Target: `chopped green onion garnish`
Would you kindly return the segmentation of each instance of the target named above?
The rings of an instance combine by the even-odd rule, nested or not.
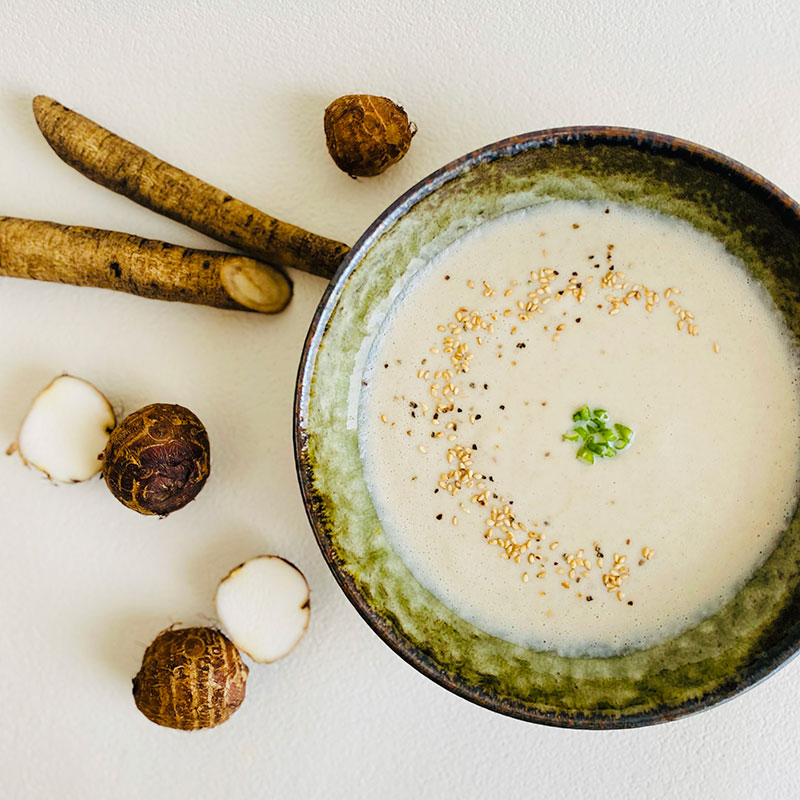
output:
[[[608,413],[605,409],[599,408],[592,411],[585,405],[575,412],[572,417],[574,425],[572,430],[562,435],[562,440],[576,442],[579,438],[583,442],[577,451],[576,457],[592,464],[596,455],[602,458],[610,458],[628,447],[632,440],[634,433],[630,428],[620,423],[615,423],[612,428],[607,424],[609,418]]]
[[[581,447],[577,452],[576,457],[584,460],[591,464],[594,463],[594,457],[593,453],[589,451],[586,447]]]
[[[583,420],[589,420],[591,416],[588,406],[584,406],[573,414],[573,421],[575,422]]]
[[[624,425],[620,423],[615,423],[614,428],[622,439],[629,440],[633,432],[631,429]]]

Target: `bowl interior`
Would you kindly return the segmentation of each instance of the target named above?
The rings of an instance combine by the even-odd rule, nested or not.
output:
[[[365,357],[380,322],[399,291],[432,256],[476,226],[508,212],[561,199],[635,204],[686,220],[723,243],[770,292],[798,343],[800,339],[800,218],[797,205],[758,175],[712,151],[665,136],[634,130],[585,128],[555,130],[515,137],[464,157],[421,182],[378,219],[354,248],[323,299],[307,341],[298,384],[296,430],[298,468],[309,515],[322,551],[347,596],[377,633],[406,660],[448,689],[494,710],[531,721],[589,728],[627,727],[668,720],[725,699],[760,680],[794,653],[800,642],[800,517],[797,513],[774,553],[727,606],[691,630],[649,649],[609,658],[569,658],[527,649],[489,635],[465,622],[419,585],[384,537],[362,473],[356,430],[356,412]]]

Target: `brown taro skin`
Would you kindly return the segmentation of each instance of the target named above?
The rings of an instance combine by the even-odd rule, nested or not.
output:
[[[210,472],[210,443],[206,429],[196,415],[188,409],[179,405],[156,403],[136,411],[121,422],[111,434],[103,456],[103,474],[109,489],[120,502],[139,513],[164,517],[193,500],[205,484]]]
[[[324,116],[324,128],[329,152],[336,165],[353,178],[376,176],[401,159],[409,149],[413,137],[416,133],[416,126],[410,122],[404,109],[388,98],[364,94],[340,96],[326,108]]]
[[[159,725],[184,730],[194,730],[213,727],[228,720],[244,701],[248,671],[239,652],[229,639],[218,630],[207,627],[192,627],[176,630],[167,630],[158,635],[145,652],[141,668],[133,680],[133,695],[137,708],[150,720]]]

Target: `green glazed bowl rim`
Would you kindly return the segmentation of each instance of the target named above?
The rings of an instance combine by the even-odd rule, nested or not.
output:
[[[779,188],[747,166],[715,150],[681,138],[642,129],[611,126],[569,126],[541,130],[513,136],[474,150],[438,169],[409,189],[376,218],[348,253],[321,298],[305,340],[297,377],[294,413],[294,449],[297,473],[307,515],[324,559],[348,600],[383,642],[425,676],[464,699],[513,718],[560,727],[592,729],[632,728],[670,721],[726,701],[756,685],[790,661],[800,651],[800,639],[793,628],[755,661],[744,679],[725,683],[699,698],[676,706],[609,718],[579,715],[567,718],[546,710],[539,710],[507,697],[498,697],[455,676],[444,674],[431,658],[389,624],[371,605],[338,555],[314,487],[314,465],[308,455],[308,420],[314,367],[330,318],[351,274],[383,234],[390,230],[410,209],[444,185],[480,165],[532,149],[578,143],[615,145],[683,158],[708,171],[716,173],[757,199],[791,226],[800,226],[800,205]]]

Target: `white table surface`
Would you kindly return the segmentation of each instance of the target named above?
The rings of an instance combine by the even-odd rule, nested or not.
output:
[[[728,704],[674,723],[634,731],[588,732],[544,728],[501,717],[451,695],[402,662],[364,624],[337,588],[310,532],[296,482],[291,441],[294,380],[304,335],[325,285],[321,279],[297,273],[292,306],[276,318],[156,302],[100,291],[0,279],[0,444],[10,442],[32,396],[54,375],[67,371],[95,382],[124,413],[154,401],[182,402],[204,419],[213,443],[213,474],[198,501],[164,521],[140,517],[117,504],[100,481],[55,488],[11,458],[0,458],[0,609],[0,798],[398,798],[591,797],[790,798],[800,794],[800,660]],[[703,143],[742,161],[800,198],[800,6],[793,0],[636,2],[629,0],[496,1],[491,11],[476,0],[354,2],[100,0],[73,4],[44,0],[0,0],[0,213],[116,229],[193,246],[213,246],[210,240],[91,183],[58,160],[38,133],[29,107],[32,96],[44,92],[272,214],[349,243],[399,194],[449,159],[509,134],[567,124],[616,124],[654,129]],[[147,643],[168,624],[213,623],[213,594],[219,578],[242,560],[262,552],[279,552],[302,567],[312,586],[313,619],[306,639],[285,662],[251,669],[245,705],[218,729],[190,734],[155,727],[135,710],[129,687]],[[353,91],[388,95],[404,105],[420,129],[406,158],[382,177],[355,182],[336,169],[325,150],[321,113],[331,98]]]

